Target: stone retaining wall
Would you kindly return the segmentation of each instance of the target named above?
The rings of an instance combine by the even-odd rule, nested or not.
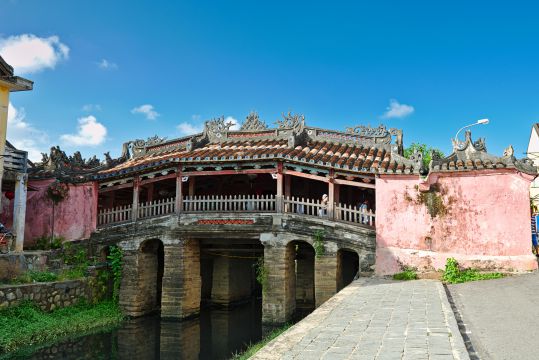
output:
[[[60,252],[56,250],[49,250],[47,251],[27,251],[20,253],[0,254],[0,280],[4,280],[11,279],[29,270],[38,271],[54,270],[60,268],[62,264],[60,257]]]
[[[36,303],[42,310],[49,311],[74,304],[80,299],[84,298],[90,301],[93,297],[93,291],[86,280],[69,280],[71,281],[54,282],[14,285],[4,285],[0,286],[0,309],[16,305],[25,300],[30,300]]]

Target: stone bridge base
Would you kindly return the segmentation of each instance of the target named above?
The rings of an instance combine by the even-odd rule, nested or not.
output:
[[[262,295],[263,322],[267,324],[281,324],[290,320],[297,312],[311,312],[349,283],[362,271],[368,270],[374,262],[374,231],[351,226],[340,225],[319,219],[306,222],[296,218],[269,218],[258,219],[261,224],[257,226],[257,220],[229,223],[225,220],[219,220],[220,225],[202,225],[188,218],[177,227],[172,218],[167,222],[149,223],[146,227],[136,226],[116,230],[114,241],[122,247],[124,256],[123,276],[120,291],[120,304],[126,314],[135,317],[159,310],[164,318],[187,318],[199,314],[201,304],[228,306]],[[104,237],[108,234],[104,232],[100,236]]]

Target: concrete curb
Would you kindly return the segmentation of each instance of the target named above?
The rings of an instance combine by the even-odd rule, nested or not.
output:
[[[438,290],[442,305],[442,307],[445,317],[447,323],[452,336],[450,340],[453,348],[453,354],[456,359],[469,360],[470,358],[468,353],[463,339],[458,327],[456,319],[444,288],[442,282],[437,282],[436,286]]]

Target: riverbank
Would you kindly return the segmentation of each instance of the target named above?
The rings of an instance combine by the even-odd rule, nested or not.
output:
[[[0,354],[15,351],[23,347],[36,345],[53,341],[87,332],[93,329],[104,328],[119,325],[124,318],[117,304],[111,300],[107,300],[94,305],[83,302],[63,308],[57,309],[51,312],[44,312],[31,302],[26,302],[18,306],[0,310]]]

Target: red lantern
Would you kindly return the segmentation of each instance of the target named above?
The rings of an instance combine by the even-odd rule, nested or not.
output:
[[[14,199],[15,194],[14,193],[13,191],[7,191],[4,193],[6,198],[10,200]]]

